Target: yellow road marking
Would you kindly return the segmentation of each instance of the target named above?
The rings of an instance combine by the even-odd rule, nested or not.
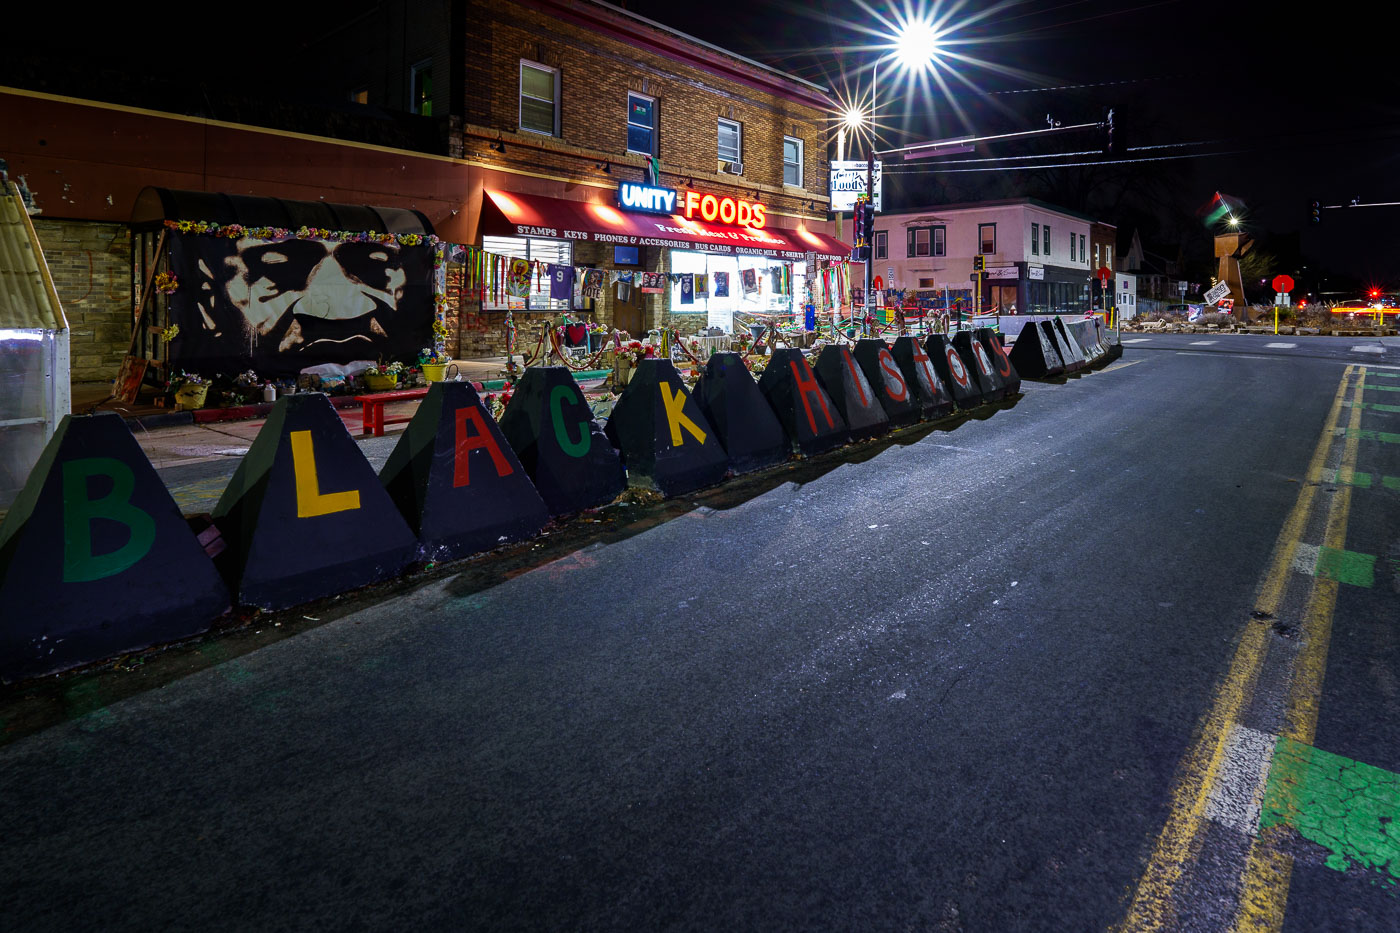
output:
[[[1123,922],[1115,928],[1122,931],[1149,931],[1167,929],[1171,921],[1171,896],[1187,865],[1198,853],[1204,834],[1206,805],[1234,725],[1248,700],[1266,654],[1269,627],[1248,620],[1223,683],[1219,686],[1198,730],[1198,736],[1183,759],[1171,792],[1171,809]],[[1282,599],[1295,551],[1302,536],[1334,436],[1348,382],[1356,366],[1348,364],[1334,398],[1295,504],[1282,526],[1262,581],[1254,611],[1275,616]]]
[[[1304,648],[1295,662],[1283,735],[1307,745],[1313,744],[1339,582],[1319,574],[1314,580],[1304,615]],[[1282,929],[1291,877],[1293,857],[1279,850],[1278,843],[1283,826],[1259,833],[1252,842],[1242,881],[1241,896],[1234,928],[1239,933],[1261,933]],[[1344,548],[1349,516],[1352,486],[1339,485],[1328,512],[1324,546],[1338,549]],[[1359,444],[1360,406],[1352,405],[1339,475],[1350,475],[1355,469]],[[1364,390],[1366,370],[1362,366],[1353,397],[1359,400]]]

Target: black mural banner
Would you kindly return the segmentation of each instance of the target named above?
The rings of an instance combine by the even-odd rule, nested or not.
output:
[[[251,369],[262,375],[289,376],[323,363],[343,364],[361,360],[413,362],[421,348],[432,346],[431,324],[434,318],[433,246],[345,240],[227,238],[171,231],[169,265],[179,284],[169,300],[170,322],[180,328],[169,349],[172,368],[207,374],[242,372]]]

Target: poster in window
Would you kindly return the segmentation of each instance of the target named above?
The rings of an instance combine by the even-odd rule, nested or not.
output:
[[[641,292],[645,294],[659,294],[663,292],[665,288],[665,273],[641,272]]]
[[[757,278],[757,270],[753,269],[744,269],[740,271],[740,277],[742,289],[745,296],[756,294],[759,290],[759,286]]]
[[[529,298],[530,292],[531,265],[529,260],[517,258],[511,260],[509,265],[506,286],[508,296],[521,299]]]
[[[587,300],[595,300],[601,298],[604,282],[604,271],[599,269],[585,269],[581,278],[581,296]]]
[[[718,271],[713,274],[714,278],[714,297],[718,298],[729,297],[730,276],[727,271]]]

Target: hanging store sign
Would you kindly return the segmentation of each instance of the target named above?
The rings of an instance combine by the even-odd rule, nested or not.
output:
[[[682,195],[673,189],[628,182],[619,183],[617,198],[619,206],[627,211],[669,215],[681,215],[688,219],[761,229],[766,226],[766,205],[760,202],[688,190]]]
[[[866,193],[869,166],[865,160],[858,161],[831,161],[830,166],[830,209],[834,212],[853,211],[857,196]],[[877,160],[874,164],[874,207],[877,212],[882,211],[882,162]]]
[[[1015,280],[1019,279],[1019,268],[1014,266],[989,267],[985,270],[987,278],[991,280]]]

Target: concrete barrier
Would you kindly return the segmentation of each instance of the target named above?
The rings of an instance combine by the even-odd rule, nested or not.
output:
[[[642,360],[610,413],[604,433],[620,452],[631,484],[656,489],[668,498],[719,483],[728,471],[728,456],[709,422],[669,360],[647,359]]]
[[[420,555],[426,560],[441,561],[462,557],[535,535],[550,520],[545,504],[471,383],[461,382],[433,382],[380,473],[380,481],[420,542]]]
[[[1063,320],[1057,318],[1051,325],[1059,342],[1062,354],[1065,358],[1067,369],[1072,372],[1080,371],[1088,367],[1088,361],[1083,350],[1065,326]]]
[[[1020,376],[1010,359],[1003,343],[1001,334],[988,328],[981,328],[974,331],[974,334],[981,343],[991,359],[994,367],[1004,383],[1007,396],[1019,395],[1021,381]]]
[[[963,409],[970,409],[982,403],[985,398],[985,390],[964,361],[951,341],[941,334],[933,334],[926,339],[924,347],[940,379],[950,392],[957,406]]]
[[[499,427],[542,497],[551,516],[570,514],[609,503],[626,488],[625,472],[618,454],[594,419],[582,393],[569,370],[563,366],[527,367],[501,419]]]
[[[199,634],[230,606],[229,591],[161,479],[119,415],[104,413],[90,416],[66,416],[48,442],[0,527],[0,679],[7,683],[95,662],[115,655]]]
[[[922,419],[929,420],[946,416],[953,411],[955,404],[951,394],[939,376],[926,350],[914,336],[901,336],[896,339],[891,352],[905,380],[919,407]]]
[[[759,387],[773,409],[792,443],[803,455],[810,456],[836,448],[850,441],[850,431],[835,404],[823,388],[800,350],[788,347],[774,352],[758,382]]]
[[[866,439],[887,432],[890,426],[889,419],[880,402],[873,387],[857,363],[849,348],[844,345],[830,345],[822,349],[814,369],[818,379],[845,419],[853,440]]]
[[[279,399],[220,498],[212,516],[227,545],[216,561],[241,604],[272,610],[284,608],[397,576],[415,558],[418,541],[324,393],[300,393]]]
[[[1049,331],[1038,324],[1034,323],[1021,329],[1008,354],[1010,362],[1014,365],[1018,373],[1032,380],[1053,379],[1065,375],[1065,364]]]
[[[1082,350],[1090,367],[1098,365],[1106,355],[1104,348],[1099,344],[1096,321],[1092,320],[1081,320],[1068,323],[1066,328]]]
[[[953,345],[960,355],[966,367],[982,388],[983,398],[988,401],[1000,400],[1008,394],[1005,381],[994,367],[985,347],[974,331],[961,331],[953,336]]]
[[[714,353],[707,362],[693,395],[726,450],[730,472],[737,474],[750,472],[785,462],[792,454],[792,445],[776,415],[738,353]]]
[[[921,413],[916,392],[912,391],[884,339],[866,338],[857,341],[853,354],[868,382],[874,390],[892,426],[915,423],[920,419]]]

